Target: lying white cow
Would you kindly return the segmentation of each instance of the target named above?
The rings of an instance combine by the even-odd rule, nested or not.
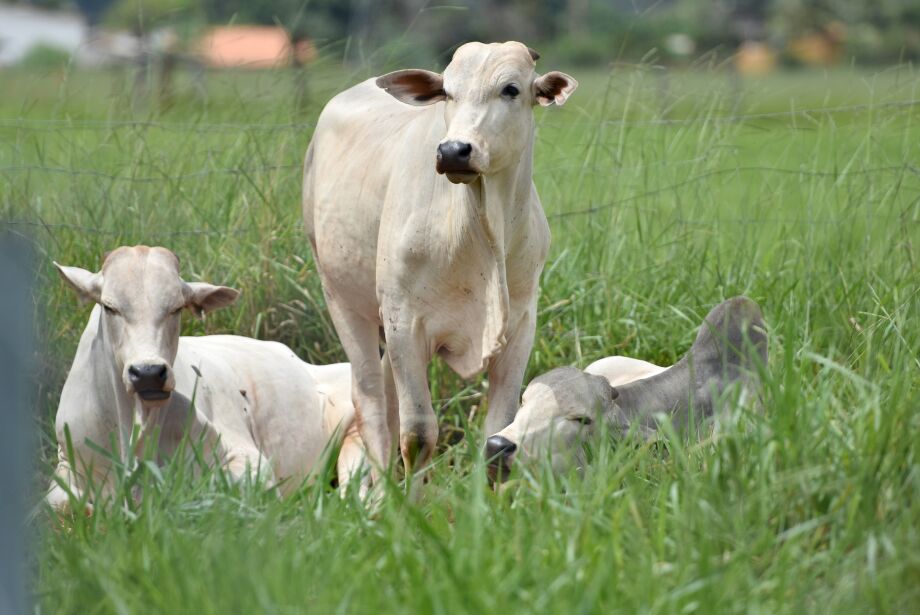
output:
[[[361,432],[376,471],[389,465],[392,433],[398,426],[400,447],[407,469],[420,467],[432,455],[439,432],[427,380],[427,365],[435,353],[465,379],[487,368],[489,380],[487,430],[498,431],[513,419],[534,334],[538,280],[550,245],[548,225],[532,179],[535,105],[562,105],[578,85],[574,79],[556,71],[540,76],[535,71],[536,54],[519,42],[496,44],[469,43],[458,48],[443,75],[423,70],[403,70],[361,83],[333,97],[321,114],[305,160],[303,206],[304,220],[332,319],[353,368],[353,396],[360,419]],[[382,362],[380,352],[380,334],[387,344]]]
[[[114,457],[130,463],[129,441],[134,427],[139,427],[141,444],[158,431],[157,459],[168,459],[186,433],[205,444],[205,459],[216,459],[236,479],[257,472],[280,487],[282,494],[296,487],[318,466],[324,452],[342,445],[337,464],[340,483],[344,484],[364,461],[350,397],[350,370],[348,363],[319,367],[302,362],[285,345],[234,336],[179,337],[180,313],[185,308],[199,315],[234,303],[239,292],[226,287],[182,281],[177,257],[166,248],[121,247],[108,254],[99,273],[55,264],[63,278],[84,298],[95,302],[61,395],[55,423],[60,457],[56,475],[78,497],[85,490],[89,473],[107,496],[111,493],[113,474],[110,459],[96,451],[89,441],[107,450],[115,439]],[[69,495],[54,480],[46,500],[59,510],[68,506]],[[69,429],[77,467],[70,466],[65,443],[65,426]]]
[[[756,368],[766,365],[767,355],[766,333],[759,306],[747,297],[735,297],[716,306],[706,317],[691,348],[683,358],[670,368],[624,357],[609,357],[595,362],[583,371],[572,368],[555,369],[533,380],[524,392],[522,406],[512,424],[488,438],[486,448],[490,477],[507,477],[514,459],[550,458],[554,470],[564,472],[574,464],[584,465],[584,445],[592,439],[599,428],[620,437],[634,425],[647,437],[655,432],[657,414],[668,415],[677,428],[685,427],[691,418],[702,420],[712,415],[720,395],[729,387],[737,383],[749,389],[756,387]]]

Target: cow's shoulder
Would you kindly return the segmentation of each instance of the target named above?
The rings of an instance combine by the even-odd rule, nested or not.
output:
[[[341,128],[353,125],[356,120],[359,124],[378,125],[392,118],[405,117],[409,118],[425,116],[424,108],[414,107],[401,103],[377,86],[373,78],[357,84],[335,95],[326,105],[321,113],[317,127],[318,131],[324,128]]]

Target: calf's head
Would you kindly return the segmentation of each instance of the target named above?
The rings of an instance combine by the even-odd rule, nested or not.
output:
[[[492,480],[508,477],[513,460],[549,457],[554,471],[563,472],[574,466],[581,467],[586,463],[586,448],[595,435],[608,434],[621,437],[634,423],[643,435],[649,435],[655,426],[649,423],[659,413],[669,415],[676,424],[686,424],[692,404],[696,419],[711,415],[720,399],[730,387],[752,392],[759,387],[758,375],[767,362],[767,344],[766,329],[759,306],[747,297],[730,298],[711,310],[700,327],[693,345],[681,360],[661,373],[614,387],[604,377],[569,368],[555,369],[533,380],[524,391],[521,407],[511,425],[487,439],[486,452]]]
[[[179,276],[179,262],[175,254],[165,248],[138,246],[118,248],[105,256],[101,271],[95,273],[76,267],[63,266],[54,263],[62,278],[83,298],[99,304],[102,332],[128,394],[136,395],[146,407],[166,403],[175,385],[172,367],[178,348],[181,310],[188,309],[198,316],[233,303],[240,294],[234,289],[202,283],[186,283]]]
[[[535,71],[537,53],[518,42],[488,44],[468,43],[458,48],[443,74],[422,70],[401,70],[378,77],[376,84],[402,102],[420,107],[444,101],[444,111],[447,130],[435,153],[436,170],[454,183],[470,183],[482,175],[495,174],[515,164],[525,152],[529,153],[533,138],[533,105],[562,105],[577,87],[577,82],[566,74],[555,71],[540,76]]]
[[[555,369],[532,380],[523,393],[521,406],[513,422],[500,432],[488,438],[485,451],[491,480],[507,478],[514,459],[535,459],[549,457],[553,470],[560,473],[575,465],[582,466],[585,462],[585,447],[599,430],[609,431],[623,422],[616,402],[618,391],[601,376],[589,374],[571,367]]]

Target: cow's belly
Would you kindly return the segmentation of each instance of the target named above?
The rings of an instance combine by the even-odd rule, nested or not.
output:
[[[308,368],[290,349],[280,344],[233,336],[181,337],[176,366],[177,388],[191,388],[197,374],[189,367],[194,364],[202,376],[196,388],[204,404],[202,408],[219,433],[222,443],[229,447],[255,448],[269,461],[276,478],[286,480],[282,487],[295,487],[317,467],[328,442],[322,402]]]

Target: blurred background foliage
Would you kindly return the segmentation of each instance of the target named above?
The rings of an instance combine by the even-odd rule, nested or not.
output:
[[[187,40],[207,25],[248,24],[282,26],[294,40],[310,39],[319,51],[354,63],[382,58],[420,63],[436,59],[443,64],[457,45],[465,41],[522,40],[558,61],[579,65],[605,65],[615,62],[651,61],[669,63],[721,60],[735,55],[748,41],[766,46],[781,64],[882,64],[920,59],[920,2],[913,0],[552,0],[537,2],[530,0],[44,0],[28,0],[19,3],[49,9],[79,10],[91,25],[129,29],[140,34],[169,25]]]

